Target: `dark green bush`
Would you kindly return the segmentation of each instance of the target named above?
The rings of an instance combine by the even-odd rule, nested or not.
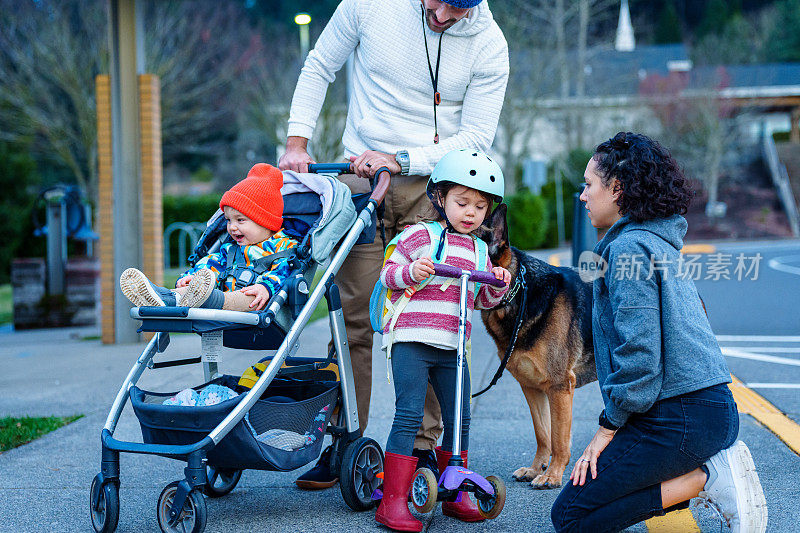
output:
[[[218,208],[221,195],[216,193],[203,195],[189,196],[163,196],[163,221],[165,230],[173,222],[206,222]],[[175,233],[169,242],[171,267],[182,267],[186,265],[178,265],[178,253],[179,239]],[[186,254],[190,253],[196,243],[192,242]]]
[[[772,135],[775,142],[788,142],[790,138],[790,132],[786,131],[782,131],[778,132],[774,132]]]
[[[163,198],[163,222],[165,228],[174,222],[204,222],[208,220],[218,208],[221,195],[216,193],[192,196],[171,196],[165,195]]]
[[[522,189],[517,193],[507,197],[508,211],[509,240],[512,245],[523,250],[530,250],[540,247],[544,240],[546,234],[548,221],[548,210],[544,200],[539,196],[533,194],[526,189]]]
[[[12,258],[27,256],[38,253],[41,257],[44,250],[44,238],[34,238],[31,214],[39,183],[34,160],[26,153],[18,151],[8,143],[0,142],[0,188],[3,192],[0,196],[0,210],[3,214],[4,221],[0,228],[0,284],[9,283]]]
[[[547,233],[542,247],[549,248],[555,248],[561,245],[558,239],[558,229],[556,195],[556,169],[560,167],[562,183],[561,182],[564,213],[564,241],[571,241],[572,234],[574,203],[574,194],[582,192],[583,182],[583,176],[587,163],[594,152],[580,149],[575,149],[568,153],[566,159],[558,164],[553,162],[548,170],[549,180],[542,188],[541,195],[547,205],[549,216]]]

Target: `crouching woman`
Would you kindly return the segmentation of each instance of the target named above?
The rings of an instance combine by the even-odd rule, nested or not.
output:
[[[692,195],[680,168],[666,149],[645,135],[620,133],[598,146],[585,171],[585,188],[581,196],[594,227],[609,229],[594,250],[606,274],[593,282],[592,326],[597,374],[605,409],[600,415],[596,433],[575,464],[569,480],[552,507],[551,517],[557,532],[590,531],[594,533],[616,531],[675,509],[688,507],[689,500],[699,496],[714,504],[734,532],[762,532],[766,529],[767,507],[750,452],[744,442],[736,442],[739,426],[737,407],[727,384],[731,379],[726,363],[708,321],[694,283],[684,272],[680,251],[687,228],[685,215]]]

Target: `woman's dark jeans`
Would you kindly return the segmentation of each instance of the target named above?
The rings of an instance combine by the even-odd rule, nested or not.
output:
[[[416,434],[422,421],[428,382],[430,381],[441,407],[442,419],[444,426],[442,450],[452,451],[454,418],[457,357],[455,350],[444,350],[426,344],[413,342],[397,342],[392,345],[392,371],[396,398],[394,420],[386,447],[387,452],[403,455],[411,455]],[[470,421],[470,377],[468,368],[465,361],[463,380],[461,450],[467,450]]]
[[[696,469],[705,463],[711,456],[733,444],[738,434],[739,421],[736,404],[727,385],[722,384],[656,402],[648,412],[631,416],[598,458],[596,480],[589,474],[584,486],[575,486],[569,479],[554,504],[550,515],[557,532],[590,532],[594,533],[618,531],[654,516],[666,514],[662,506],[660,484]],[[686,508],[689,502],[684,502],[667,510]]]

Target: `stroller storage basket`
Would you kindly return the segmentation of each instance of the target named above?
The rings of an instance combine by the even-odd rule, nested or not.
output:
[[[276,377],[242,420],[207,454],[208,464],[217,468],[289,471],[310,463],[319,456],[327,425],[338,400],[339,382],[290,379]],[[236,406],[248,391],[237,385],[238,377],[225,375],[194,388],[198,392],[208,385],[216,384],[232,388],[240,395],[212,406],[191,406],[163,405],[164,401],[176,394],[144,391],[135,386],[131,388],[131,404],[140,423],[144,443],[184,445],[197,442],[210,433]]]

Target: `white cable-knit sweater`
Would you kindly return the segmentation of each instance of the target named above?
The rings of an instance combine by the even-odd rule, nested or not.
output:
[[[352,90],[343,140],[345,156],[358,155],[369,149],[392,153],[404,149],[409,150],[411,175],[429,175],[440,158],[452,149],[471,148],[487,151],[493,142],[503,101],[509,71],[507,43],[485,0],[443,34],[438,84],[442,99],[437,111],[440,144],[434,144],[433,93],[423,36],[427,39],[431,65],[435,72],[439,35],[423,24],[420,0],[342,0],[305,61],[292,100],[287,136],[311,138],[329,84],[354,50]]]

